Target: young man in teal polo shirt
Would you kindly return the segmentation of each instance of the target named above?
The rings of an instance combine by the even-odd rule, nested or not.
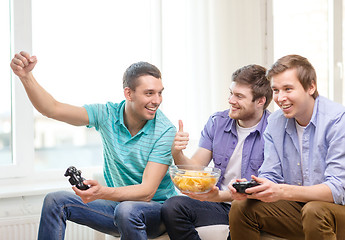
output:
[[[42,210],[38,239],[63,239],[67,220],[84,225],[105,233],[116,236],[121,235],[121,239],[136,240],[145,239],[158,236],[164,232],[164,226],[161,222],[161,207],[164,200],[176,194],[175,190],[167,171],[169,166],[172,162],[171,147],[176,131],[173,125],[158,108],[162,101],[163,86],[159,69],[149,63],[143,62],[132,64],[125,72],[123,79],[123,85],[125,100],[119,103],[96,104],[79,107],[58,102],[37,83],[31,72],[38,60],[24,51],[14,56],[11,65],[13,71],[20,79],[33,105],[39,112],[48,117],[77,126],[95,127],[102,137],[104,158],[104,176],[108,187],[102,186],[95,180],[87,180],[83,183],[92,186],[87,190],[80,190],[73,186],[74,193],[68,192],[56,192],[48,194],[45,199]]]

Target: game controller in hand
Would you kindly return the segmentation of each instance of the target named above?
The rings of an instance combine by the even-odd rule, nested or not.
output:
[[[252,180],[250,181],[240,182],[236,182],[231,185],[236,189],[238,193],[244,193],[248,194],[244,191],[248,188],[254,187],[259,185],[261,184],[255,181],[256,180]]]
[[[81,171],[76,169],[74,166],[70,166],[66,171],[64,175],[66,177],[70,176],[69,181],[71,184],[71,185],[75,186],[79,189],[82,190],[86,190],[90,188],[89,186],[84,184],[83,181],[86,179],[82,177],[81,176]]]

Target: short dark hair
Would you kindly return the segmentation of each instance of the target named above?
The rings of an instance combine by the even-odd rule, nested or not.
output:
[[[317,84],[317,79],[316,72],[314,68],[307,58],[297,55],[287,55],[277,60],[267,72],[267,77],[269,80],[274,76],[279,74],[289,69],[296,69],[297,75],[297,77],[303,87],[306,92],[308,89],[312,84],[314,81],[315,87],[315,91],[313,95],[312,96],[314,99],[318,97]]]
[[[266,68],[263,67],[259,65],[251,64],[253,65],[248,65],[241,68],[235,71],[232,75],[232,81],[237,83],[249,85],[252,90],[253,98],[252,100],[253,102],[258,99],[262,97],[266,97],[266,101],[264,105],[264,109],[266,109],[270,103],[271,102],[273,93],[269,82],[266,76]]]
[[[137,79],[142,76],[146,75],[150,75],[156,78],[161,79],[161,73],[159,69],[155,66],[147,62],[141,62],[143,61],[135,63],[134,63],[128,67],[124,73],[123,78],[123,89],[127,87],[128,87],[133,90],[135,90],[138,85],[138,83]]]

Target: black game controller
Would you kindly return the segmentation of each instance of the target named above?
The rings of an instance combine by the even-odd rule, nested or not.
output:
[[[89,186],[84,184],[83,181],[86,179],[82,177],[81,176],[81,171],[76,169],[74,166],[70,166],[66,171],[64,175],[66,177],[70,176],[69,181],[71,184],[71,185],[75,186],[79,189],[82,190],[86,190],[90,188]]]
[[[250,181],[240,182],[236,182],[231,185],[236,189],[238,193],[244,193],[248,194],[244,191],[248,188],[254,187],[259,185],[261,184],[255,181],[256,180],[252,180]]]

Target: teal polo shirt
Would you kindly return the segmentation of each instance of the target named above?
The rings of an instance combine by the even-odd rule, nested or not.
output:
[[[154,119],[148,121],[145,125],[133,138],[124,123],[123,114],[124,113],[125,101],[119,103],[113,103],[84,105],[89,117],[89,125],[86,127],[94,127],[100,134],[102,139],[103,145],[104,167],[103,168],[105,180],[108,187],[119,187],[140,184],[142,180],[143,173],[148,161],[169,165],[173,164],[172,163],[171,147],[177,130],[167,117],[158,109]],[[153,201],[162,202],[168,198],[177,194],[168,172],[167,172],[152,199]]]

